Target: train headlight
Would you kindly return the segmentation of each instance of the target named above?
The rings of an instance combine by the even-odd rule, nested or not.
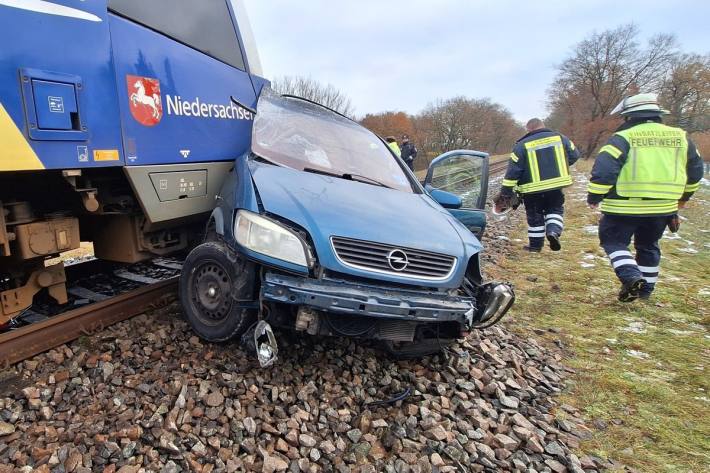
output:
[[[252,251],[274,258],[305,267],[310,267],[312,263],[309,250],[301,238],[289,229],[274,221],[249,211],[243,210],[238,210],[235,222],[235,236],[238,243],[242,246]]]

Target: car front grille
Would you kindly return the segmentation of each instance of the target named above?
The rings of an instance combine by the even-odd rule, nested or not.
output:
[[[431,252],[373,242],[340,237],[332,237],[331,240],[333,248],[340,262],[346,266],[369,271],[426,280],[443,280],[448,278],[454,270],[456,262],[456,257]]]

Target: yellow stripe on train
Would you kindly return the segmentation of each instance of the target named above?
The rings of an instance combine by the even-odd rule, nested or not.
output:
[[[5,109],[0,103],[0,171],[38,170],[45,169],[45,167]]]

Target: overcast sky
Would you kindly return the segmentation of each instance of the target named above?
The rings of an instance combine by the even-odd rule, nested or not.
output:
[[[710,52],[710,1],[601,0],[593,1],[547,0],[543,1],[471,0],[305,0],[245,0],[266,76],[270,78],[286,75],[310,76],[322,82],[331,83],[351,97],[357,116],[389,110],[403,110],[414,114],[436,99],[462,95],[478,98],[487,97],[506,106],[521,121],[546,114],[545,93],[555,73],[555,66],[561,62],[574,44],[592,32],[634,21],[645,37],[661,32],[674,33],[685,52]]]

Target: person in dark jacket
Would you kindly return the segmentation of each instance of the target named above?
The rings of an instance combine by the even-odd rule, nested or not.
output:
[[[408,135],[403,135],[401,139],[402,140],[401,151],[401,157],[412,171],[414,170],[414,165],[413,163],[416,158],[418,152],[415,146],[409,139]]]
[[[587,201],[591,209],[601,208],[603,214],[599,224],[599,239],[622,285],[618,297],[621,302],[630,302],[638,298],[648,299],[653,291],[658,280],[661,251],[658,243],[666,227],[677,219],[677,212],[699,188],[703,173],[703,162],[695,146],[682,129],[664,125],[661,118],[665,111],[660,108],[656,94],[644,93],[625,98],[611,113],[620,113],[625,120],[599,152],[592,170],[588,191]],[[636,253],[634,257],[628,249],[633,236]]]
[[[564,195],[562,189],[572,184],[572,179],[569,173],[569,167],[579,159],[579,153],[570,139],[559,133],[547,128],[539,118],[532,118],[526,125],[527,133],[514,146],[502,184],[499,196],[495,199],[498,210],[501,202],[509,201],[516,191],[521,195],[526,210],[529,244],[523,248],[531,252],[540,252],[544,245],[544,240],[546,236],[551,249],[558,252],[561,248],[560,238],[564,227]]]

